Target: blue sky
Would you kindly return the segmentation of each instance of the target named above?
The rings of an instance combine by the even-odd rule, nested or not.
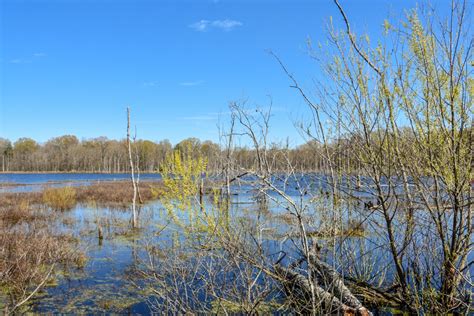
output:
[[[289,88],[289,82],[275,61],[265,51],[270,49],[279,55],[291,71],[310,89],[313,78],[318,78],[318,67],[307,55],[305,40],[310,36],[313,42],[325,41],[325,27],[331,15],[336,25],[342,25],[336,8],[330,0],[298,1],[228,1],[76,0],[0,0],[1,39],[0,50],[0,136],[14,140],[26,136],[42,142],[54,136],[73,134],[81,138],[104,136],[117,139],[125,137],[125,109],[129,104],[132,109],[132,124],[136,125],[139,138],[155,140],[168,139],[175,143],[187,137],[217,140],[218,132],[216,125],[219,117],[225,121],[228,101],[248,98],[248,107],[268,106],[270,95],[273,102],[274,114],[271,131],[273,140],[285,139],[288,135],[293,145],[302,141],[293,124],[307,114],[304,103],[295,90]],[[404,9],[415,7],[415,1],[360,0],[341,0],[356,32],[378,33],[387,14],[400,17]]]

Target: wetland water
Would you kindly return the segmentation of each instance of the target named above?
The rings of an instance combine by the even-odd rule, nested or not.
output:
[[[151,201],[140,207],[139,213],[140,229],[134,232],[130,230],[131,211],[127,209],[86,204],[78,204],[72,210],[59,213],[48,225],[51,232],[60,232],[78,241],[77,248],[85,253],[86,259],[85,265],[79,269],[73,268],[59,269],[58,278],[38,294],[32,302],[31,309],[38,313],[101,313],[108,312],[119,313],[150,314],[151,310],[145,300],[144,295],[130,281],[128,274],[147,255],[144,249],[146,244],[151,242],[173,246],[173,236],[169,234],[161,232],[162,227],[169,224],[169,218],[160,201]],[[0,174],[0,192],[23,193],[40,191],[48,187],[57,187],[91,185],[100,182],[121,181],[130,179],[128,174],[59,174]],[[240,193],[233,196],[232,213],[237,212],[244,215],[246,221],[254,217],[255,205],[249,188],[235,188]],[[160,174],[141,174],[141,180],[151,182],[161,180]],[[98,238],[98,222],[103,228],[103,239]]]
[[[0,192],[19,192],[38,191],[45,187],[53,187],[86,185],[99,182],[108,181],[121,181],[130,179],[130,175],[123,173],[112,174],[96,173],[0,173]],[[161,180],[161,175],[156,173],[145,173],[140,175],[140,179],[146,181],[157,181]]]
[[[31,310],[40,313],[118,313],[149,314],[157,311],[150,309],[149,294],[136,278],[136,271],[150,256],[149,245],[157,245],[162,249],[173,251],[186,243],[182,227],[173,224],[167,211],[158,199],[147,203],[140,207],[139,213],[140,229],[131,232],[130,225],[131,212],[129,208],[104,206],[93,203],[78,204],[70,211],[61,212],[50,221],[48,229],[52,232],[60,232],[77,241],[76,248],[85,254],[85,264],[79,268],[63,267],[57,271],[58,278],[38,294],[31,303]],[[285,215],[285,208],[280,204],[281,200],[275,195],[263,205],[255,200],[255,187],[248,185],[234,187],[229,212],[230,222],[247,223],[249,227],[258,222],[264,228],[262,236],[269,254],[273,255],[283,250],[290,256],[297,257],[291,237],[296,232],[289,228],[295,225]],[[119,181],[128,179],[128,174],[0,174],[0,186],[6,192],[20,192],[37,191],[46,186],[72,186],[87,185],[103,181]],[[348,250],[351,255],[365,255],[364,260],[373,263],[373,268],[383,270],[388,280],[392,277],[389,258],[385,249],[377,249],[387,236],[374,234],[367,226],[366,230],[349,238],[345,236],[345,243],[337,250],[342,251]],[[310,194],[296,190],[303,180],[307,182],[306,187],[314,191],[324,191],[325,186],[314,175],[301,177],[298,185],[294,182],[286,183],[280,186],[288,195],[311,205],[308,216],[315,216],[314,221],[324,224],[314,226],[315,237],[330,217],[321,210],[327,209],[329,205],[323,200],[308,201]],[[348,204],[344,216],[353,220],[364,217],[364,203]],[[160,174],[142,174],[141,179],[151,182],[161,180]],[[370,200],[370,194],[361,194],[361,200]],[[205,205],[211,204],[211,197],[205,197]],[[102,228],[102,238],[98,238],[98,226]],[[380,310],[384,314],[391,314],[385,310]],[[168,253],[160,253],[166,258]],[[343,258],[349,262],[352,258]]]

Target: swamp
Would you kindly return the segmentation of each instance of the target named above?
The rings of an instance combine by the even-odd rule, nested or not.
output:
[[[215,1],[202,2],[120,1],[4,1],[0,4],[5,11],[7,53],[0,52],[8,83],[1,82],[0,121],[0,313],[7,315],[37,314],[222,315],[468,315],[474,313],[474,142],[472,1],[459,0],[424,3],[392,2],[396,15],[381,20],[378,10],[389,8],[385,1],[360,2],[338,1],[251,2]],[[307,38],[304,52],[313,64],[304,66],[287,51],[295,32],[299,34],[325,18],[325,32]],[[8,54],[27,51],[24,43],[44,44],[58,54],[63,50],[74,56],[73,46],[86,54],[73,62],[69,57],[38,52],[29,57],[9,59]],[[233,80],[242,80],[236,89],[271,90],[262,103],[246,97],[221,100]],[[236,13],[249,20],[195,18],[204,15]],[[206,73],[210,80],[180,81],[174,75]],[[151,72],[166,75],[166,79],[147,81],[137,87],[138,75],[149,79]],[[261,49],[262,43],[271,43],[276,50]],[[133,105],[116,108],[126,100],[133,100]],[[371,26],[365,33],[360,31],[360,23]],[[261,25],[275,18],[272,29]],[[274,22],[280,15],[292,23]],[[24,93],[23,84],[30,85],[31,93]],[[264,50],[265,61],[254,55]],[[224,102],[224,111],[213,105]],[[300,75],[310,71],[309,80]],[[57,137],[58,131],[72,133]],[[93,90],[108,85],[109,90]]]

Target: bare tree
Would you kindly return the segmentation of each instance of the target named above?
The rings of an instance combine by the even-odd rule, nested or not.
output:
[[[367,213],[362,220],[370,227],[373,241],[390,256],[389,267],[397,277],[384,280],[391,288],[396,287],[401,299],[395,299],[412,312],[423,310],[438,313],[469,309],[470,300],[467,292],[472,283],[469,273],[471,264],[466,259],[472,251],[472,205],[470,180],[472,176],[472,92],[469,87],[472,83],[469,61],[472,57],[472,34],[467,26],[468,4],[464,1],[452,1],[451,12],[446,21],[435,19],[436,15],[428,12],[420,17],[416,10],[407,13],[407,22],[396,28],[387,21],[384,26],[386,36],[392,34],[392,42],[387,44],[388,38],[374,49],[370,49],[370,41],[367,37],[358,39],[353,32],[347,16],[339,2],[334,1],[347,27],[344,33],[329,27],[329,46],[323,48],[320,54],[310,47],[311,56],[320,62],[329,82],[319,82],[316,88],[316,101],[311,100],[282,63],[278,60],[292,83],[308,104],[316,120],[312,126],[308,125],[304,130],[308,136],[322,143],[340,143],[341,134],[352,141],[351,157],[363,174],[366,182],[353,187],[352,180],[337,162],[338,157],[326,150],[327,162],[337,170],[339,182],[329,182],[344,199],[365,202]],[[333,129],[345,131],[329,138],[324,135],[325,129],[321,129],[324,121],[329,121]],[[348,253],[334,252],[341,261],[351,252],[344,241],[337,246]],[[371,202],[364,201],[361,196],[372,196]]]
[[[127,140],[128,154],[130,169],[131,180],[133,189],[132,210],[132,228],[138,228],[137,210],[136,201],[137,197],[138,185],[138,178],[135,177],[135,165],[132,153],[132,147],[130,133],[130,107],[127,107]]]

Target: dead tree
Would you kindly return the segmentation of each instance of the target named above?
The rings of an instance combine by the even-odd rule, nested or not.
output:
[[[307,276],[297,272],[290,267],[285,267],[278,264],[274,267],[275,273],[283,279],[282,283],[286,293],[291,299],[291,303],[298,312],[305,313],[311,313],[320,312],[326,314],[335,314],[368,316],[372,314],[352,293],[344,283],[337,271],[325,263],[313,257],[313,275],[315,278],[313,288],[312,288]],[[308,303],[311,298],[312,290],[318,302],[317,306],[318,310],[316,312]]]
[[[137,181],[135,177],[135,167],[132,154],[132,147],[130,135],[130,107],[127,107],[127,143],[129,160],[130,168],[130,173],[133,190],[132,209],[132,226],[133,228],[137,228],[137,212],[136,208],[137,188]]]

